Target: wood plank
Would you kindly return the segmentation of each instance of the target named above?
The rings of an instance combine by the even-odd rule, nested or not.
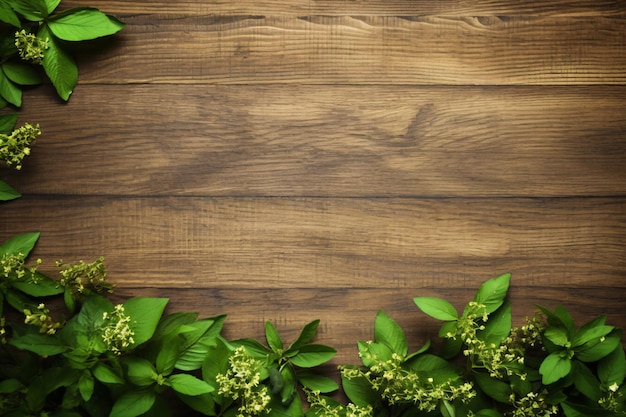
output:
[[[2,178],[25,194],[253,196],[595,196],[624,195],[626,186],[626,122],[623,111],[626,101],[626,86],[565,87],[416,87],[400,86],[287,86],[134,85],[120,87],[82,85],[66,107],[59,106],[52,93],[27,95],[20,121],[40,122],[43,132],[22,172],[2,171]]]
[[[35,230],[43,232],[35,254],[51,266],[55,260],[91,259],[103,254],[108,261],[111,279],[122,287],[251,289],[304,288],[368,288],[405,290],[415,288],[459,288],[474,287],[487,278],[509,271],[528,286],[580,288],[593,286],[623,293],[626,289],[626,198],[538,199],[430,199],[202,198],[165,197],[161,198],[67,197],[57,198],[26,197],[6,205],[0,213],[0,235],[4,239],[16,234]]]
[[[623,1],[605,0],[582,1],[578,0],[528,0],[515,2],[498,0],[485,0],[478,2],[470,2],[462,0],[366,0],[358,1],[326,0],[322,1],[298,0],[281,1],[271,0],[179,0],[140,2],[129,0],[90,0],[89,4],[93,7],[97,7],[109,13],[162,13],[173,14],[258,15],[357,15],[400,16],[433,15],[462,16],[524,15],[577,16],[625,16],[626,6]],[[61,7],[84,7],[85,0],[64,0]]]
[[[234,84],[285,83],[312,84],[451,84],[455,85],[568,84],[624,84],[626,80],[626,19],[601,17],[451,17],[313,16],[309,17],[273,16],[242,16],[238,17],[140,14],[118,16],[127,23],[126,29],[114,41],[114,46],[82,62],[82,83],[211,83]]]
[[[416,350],[429,339],[436,341],[439,322],[427,317],[417,309],[412,299],[418,296],[433,296],[448,299],[459,311],[473,297],[477,288],[469,286],[462,288],[414,288],[401,290],[393,289],[324,289],[311,288],[299,289],[253,289],[243,286],[236,289],[181,289],[119,288],[113,297],[114,302],[121,302],[129,297],[140,296],[170,297],[168,312],[187,311],[199,312],[201,317],[210,317],[222,314],[228,315],[223,334],[230,340],[252,336],[263,341],[264,322],[269,320],[275,324],[284,340],[293,341],[305,324],[316,319],[321,319],[316,342],[330,345],[338,349],[338,354],[332,365],[359,363],[355,342],[373,340],[373,324],[377,311],[382,309],[403,327],[412,350]],[[537,304],[553,309],[560,304],[569,309],[577,325],[581,325],[600,314],[607,314],[607,323],[620,327],[626,327],[626,317],[623,312],[624,300],[624,288],[613,291],[607,288],[588,287],[582,288],[531,286],[514,274],[509,295],[512,305],[514,326],[522,326],[525,317],[534,315]],[[331,366],[328,370],[329,374],[336,374]]]

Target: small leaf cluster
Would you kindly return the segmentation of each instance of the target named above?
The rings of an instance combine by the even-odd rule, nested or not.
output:
[[[0,0],[0,110],[6,107],[21,108],[23,99],[23,90],[43,83],[47,78],[51,82],[60,98],[67,102],[75,87],[78,79],[78,69],[73,52],[78,44],[115,34],[125,27],[123,23],[95,8],[81,7],[58,11],[61,0]],[[30,154],[30,146],[41,133],[39,125],[26,123],[16,129],[17,113],[0,114],[0,161],[17,169],[21,168],[23,158]],[[0,180],[0,202],[19,198],[19,193],[4,182]]]

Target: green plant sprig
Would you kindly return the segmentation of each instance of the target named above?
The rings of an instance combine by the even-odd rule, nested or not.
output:
[[[504,275],[485,281],[460,313],[448,301],[433,297],[415,297],[415,305],[428,315],[443,322],[439,334],[442,343],[428,343],[411,353],[404,330],[382,310],[374,320],[374,340],[357,342],[361,365],[340,365],[341,389],[349,401],[346,405],[332,397],[340,387],[319,368],[336,356],[333,347],[313,343],[320,321],[307,323],[293,342],[286,344],[271,321],[265,324],[265,343],[251,338],[228,341],[221,334],[226,315],[200,319],[197,313],[166,313],[168,298],[132,298],[116,306],[106,298],[113,288],[107,281],[102,257],[91,263],[58,264],[60,277],[57,281],[37,271],[39,262],[27,267],[27,258],[40,236],[36,233],[27,233],[8,240],[0,248],[1,271],[0,278],[0,416],[113,417],[166,416],[185,408],[185,415],[284,417],[397,417],[422,416],[467,417],[626,416],[626,358],[619,329],[606,324],[604,315],[576,328],[569,313],[560,305],[553,311],[543,307],[520,328],[511,326],[511,305],[506,298],[511,275]],[[63,309],[48,309],[55,299],[62,300]]]

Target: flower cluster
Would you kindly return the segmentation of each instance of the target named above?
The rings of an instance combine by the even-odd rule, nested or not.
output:
[[[319,391],[314,391],[306,390],[307,401],[309,402],[310,408],[317,416],[328,417],[373,417],[373,409],[371,405],[368,405],[363,407],[350,403],[345,406],[338,404],[330,403],[327,398],[321,397]]]
[[[545,399],[548,392],[544,391],[540,393],[531,392],[519,399],[512,398],[515,409],[506,414],[507,417],[549,417],[555,415],[559,412],[559,408],[556,405],[548,404]]]
[[[29,267],[25,266],[25,256],[21,253],[14,254],[7,253],[0,258],[0,277],[8,279],[15,279],[19,280],[27,277],[34,278],[34,275],[37,269],[37,266]],[[37,258],[37,265],[41,264],[41,260]]]
[[[56,333],[57,329],[61,328],[63,323],[55,322],[50,315],[50,312],[42,302],[37,307],[37,311],[32,311],[29,309],[24,309],[23,312],[25,316],[24,323],[40,327],[40,333],[46,333],[52,335]]]
[[[107,347],[108,351],[116,355],[121,355],[122,352],[135,343],[134,338],[134,333],[129,324],[131,321],[131,317],[126,314],[123,305],[119,304],[114,307],[113,313],[103,313],[103,320],[105,320],[105,324],[102,329],[102,339]]]
[[[95,261],[91,263],[86,263],[82,261],[72,265],[66,265],[58,261],[55,266],[63,268],[60,272],[61,278],[59,284],[68,289],[74,295],[83,295],[89,292],[88,288],[92,288],[96,293],[111,292],[114,286],[106,281],[106,270],[104,264],[104,258],[100,257]]]
[[[598,404],[604,409],[613,412],[617,412],[621,402],[622,402],[621,398],[623,395],[619,390],[620,386],[615,382],[604,389],[606,393],[603,397],[598,400]]]
[[[270,411],[269,404],[271,399],[266,386],[260,385],[260,374],[258,370],[261,365],[261,362],[248,355],[244,347],[238,347],[229,358],[229,362],[230,366],[226,373],[217,374],[216,381],[219,387],[218,394],[223,395],[239,402],[239,405],[237,417],[246,417],[259,415]]]
[[[468,382],[461,384],[456,383],[453,379],[449,379],[442,383],[435,382],[433,378],[422,378],[414,371],[402,365],[402,358],[394,352],[391,359],[376,362],[366,371],[354,368],[341,367],[342,376],[349,379],[364,377],[368,379],[374,389],[378,391],[385,400],[392,404],[411,403],[416,405],[420,410],[429,412],[435,410],[442,400],[451,401],[457,400],[466,403],[477,395],[472,384]]]
[[[15,45],[18,50],[20,57],[24,60],[36,64],[41,64],[44,57],[44,53],[49,47],[49,39],[47,38],[44,40],[37,37],[33,34],[29,33],[25,30],[15,32]]]
[[[3,160],[9,166],[15,166],[15,169],[20,170],[22,166],[22,160],[30,154],[30,146],[41,134],[39,124],[33,125],[26,123],[24,125],[14,130],[10,135],[4,134],[0,134],[0,160]]]

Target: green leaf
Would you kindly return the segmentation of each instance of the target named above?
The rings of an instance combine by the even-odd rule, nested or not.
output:
[[[222,315],[211,319],[204,319],[190,325],[194,330],[190,332],[183,333],[181,336],[184,341],[180,355],[175,365],[177,369],[187,371],[196,370],[201,368],[207,353],[209,347],[215,345],[216,341],[219,336],[227,315]]]
[[[169,375],[174,369],[180,354],[181,345],[183,341],[180,337],[174,337],[166,341],[168,342],[161,345],[156,360],[156,368],[159,374]]]
[[[14,254],[16,255],[21,253],[25,257],[27,257],[35,245],[40,235],[39,231],[32,233],[26,233],[15,236],[4,242],[0,248],[0,257],[6,254]]]
[[[125,313],[131,317],[130,327],[134,333],[134,347],[146,342],[152,337],[167,304],[169,300],[166,298],[146,298],[140,297],[128,300],[123,304]]]
[[[177,392],[178,397],[188,406],[192,409],[198,412],[208,416],[213,416],[217,415],[215,408],[215,402],[213,396],[210,394],[204,394],[196,396],[186,396]]]
[[[568,402],[564,402],[560,404],[560,405],[566,417],[607,417],[607,411],[603,409],[597,408],[593,408],[581,405]]]
[[[22,90],[8,78],[4,71],[3,67],[0,71],[0,96],[10,103],[17,107],[21,107],[22,103]]]
[[[300,383],[305,387],[313,391],[318,391],[322,393],[329,393],[335,391],[339,388],[338,384],[332,379],[307,370],[297,372],[297,378]]]
[[[208,351],[202,367],[202,378],[207,382],[215,381],[216,375],[225,372],[229,365],[229,358],[231,354],[231,350],[229,348],[221,338],[219,338],[214,346],[211,346]]]
[[[94,8],[74,8],[53,17],[48,20],[48,24],[52,32],[60,39],[68,41],[81,41],[90,40],[115,34],[123,28],[124,24],[112,16],[109,16]]]
[[[374,407],[380,402],[380,398],[376,390],[372,387],[371,383],[366,377],[362,376],[352,378],[348,378],[341,374],[342,387],[344,392],[351,402],[358,406],[365,407],[369,405]]]
[[[440,410],[443,417],[456,417],[456,413],[454,405],[452,404],[448,401],[444,399],[440,404]]]
[[[22,388],[22,386],[21,382],[17,379],[6,379],[1,381],[0,382],[0,394],[10,394],[16,392]]]
[[[13,82],[20,85],[36,85],[41,84],[42,80],[41,76],[36,67],[26,64],[14,62],[6,62],[2,65],[2,69],[6,76]]]
[[[270,321],[266,321],[265,326],[265,335],[268,345],[274,352],[278,353],[282,352],[283,347],[283,343],[276,329]]]
[[[52,336],[45,334],[30,333],[20,336],[14,337],[10,340],[10,344],[20,349],[33,352],[43,357],[57,355],[67,351],[67,347],[63,345],[57,337]]]
[[[94,367],[92,371],[95,378],[99,381],[106,384],[122,384],[126,381],[116,372],[112,368],[105,364],[100,362]]]
[[[64,288],[60,286],[58,282],[37,271],[31,276],[29,276],[25,279],[11,282],[11,286],[28,295],[36,297],[46,297],[60,294],[64,292]]]
[[[127,372],[128,380],[133,384],[142,387],[149,386],[155,383],[157,375],[156,369],[154,367],[148,360],[138,357],[128,357],[124,362],[127,368]]]
[[[156,395],[153,390],[145,389],[143,390],[131,391],[127,392],[117,399],[110,413],[109,417],[137,417],[149,411],[156,399]]]
[[[575,387],[588,398],[596,402],[602,397],[602,393],[600,389],[600,383],[588,367],[581,362],[575,361],[574,381]]]
[[[48,14],[51,14],[57,7],[60,4],[61,0],[44,0],[44,2],[45,2]]]
[[[4,182],[0,180],[0,201],[8,201],[16,199],[22,196],[20,194],[7,184]]]
[[[48,48],[44,53],[44,58],[42,64],[45,71],[55,88],[58,94],[63,100],[67,101],[76,85],[78,80],[78,68],[72,56],[64,50],[53,36],[48,26],[45,23],[38,32],[37,37],[41,39],[48,39]]]
[[[17,15],[10,6],[2,1],[0,1],[0,21],[4,22],[13,26],[17,28],[21,28],[21,23]]]
[[[316,334],[317,330],[320,321],[319,319],[311,322],[306,325],[301,332],[298,337],[289,347],[288,351],[293,350],[297,350],[304,345],[312,341]]]
[[[575,347],[580,346],[595,339],[608,335],[612,331],[613,331],[615,327],[606,325],[605,326],[606,316],[600,316],[584,325],[577,331],[572,339],[572,345]]]
[[[54,367],[46,369],[37,377],[32,381],[26,394],[25,401],[26,405],[32,410],[40,410],[44,405],[47,395],[62,387],[67,387],[75,384],[80,376],[80,372],[76,370],[65,367]]]
[[[576,347],[575,352],[576,358],[584,362],[595,362],[610,354],[615,349],[620,346],[621,336],[621,330],[617,329],[612,331],[609,335],[596,338],[591,340],[580,346]]]
[[[621,385],[626,377],[626,356],[624,350],[621,346],[619,346],[599,362],[597,370],[598,376],[602,383],[608,386],[614,383]]]
[[[478,385],[485,394],[497,401],[506,404],[510,404],[513,391],[509,384],[498,379],[490,377],[489,375],[481,373],[476,373],[474,376]]]
[[[189,396],[195,396],[205,394],[214,391],[214,388],[206,382],[188,374],[176,374],[170,376],[167,380],[172,388],[177,392]]]
[[[309,368],[321,365],[323,363],[333,358],[337,353],[335,349],[328,346],[316,344],[308,344],[299,349],[299,351],[297,355],[291,358],[291,363],[302,368]]]
[[[443,299],[434,297],[414,297],[414,303],[426,314],[436,319],[446,321],[458,320],[458,313],[454,307],[447,301]]]
[[[501,413],[496,410],[492,409],[484,409],[480,410],[474,414],[474,417],[504,417]]]
[[[43,21],[48,15],[47,5],[44,0],[11,0],[11,4],[14,10],[28,20],[35,22]]]
[[[269,349],[256,340],[249,338],[237,340],[233,342],[234,345],[243,346],[246,348],[246,352],[253,357],[257,359],[265,360],[269,355],[273,353],[272,350]]]
[[[565,329],[558,327],[548,327],[544,332],[544,336],[550,341],[556,345],[562,347],[566,347],[570,344],[567,331]]]
[[[357,344],[360,356],[363,363],[366,367],[370,367],[375,364],[379,362],[383,362],[392,358],[392,352],[389,347],[381,343],[375,342],[363,342],[359,341]]]
[[[499,308],[503,303],[508,290],[511,276],[510,274],[505,274],[489,280],[483,283],[477,292],[474,300],[477,302],[485,305],[488,314],[493,312]]]
[[[570,373],[572,367],[572,363],[570,359],[566,357],[562,357],[561,352],[553,352],[546,357],[541,364],[539,371],[542,376],[542,384],[547,385],[553,383],[566,376]]]
[[[510,302],[505,301],[503,305],[490,316],[488,321],[483,325],[485,326],[484,330],[478,332],[477,336],[479,340],[485,341],[488,345],[492,343],[497,345],[510,334],[512,323],[512,311]]]
[[[385,344],[393,352],[398,354],[403,358],[407,355],[408,351],[407,341],[404,332],[401,327],[384,312],[382,310],[378,312],[375,320],[374,329],[375,338],[377,342]]]
[[[296,376],[292,367],[287,366],[280,370],[280,374],[282,382],[282,388],[280,391],[280,396],[282,404],[287,404],[291,401],[293,397],[297,387],[296,380]]]
[[[0,115],[0,133],[6,134],[10,134],[13,130],[17,122],[18,118],[18,113],[7,113],[9,114]]]
[[[78,388],[81,396],[84,401],[89,401],[94,391],[94,378],[89,370],[85,370],[79,379],[78,384]]]

